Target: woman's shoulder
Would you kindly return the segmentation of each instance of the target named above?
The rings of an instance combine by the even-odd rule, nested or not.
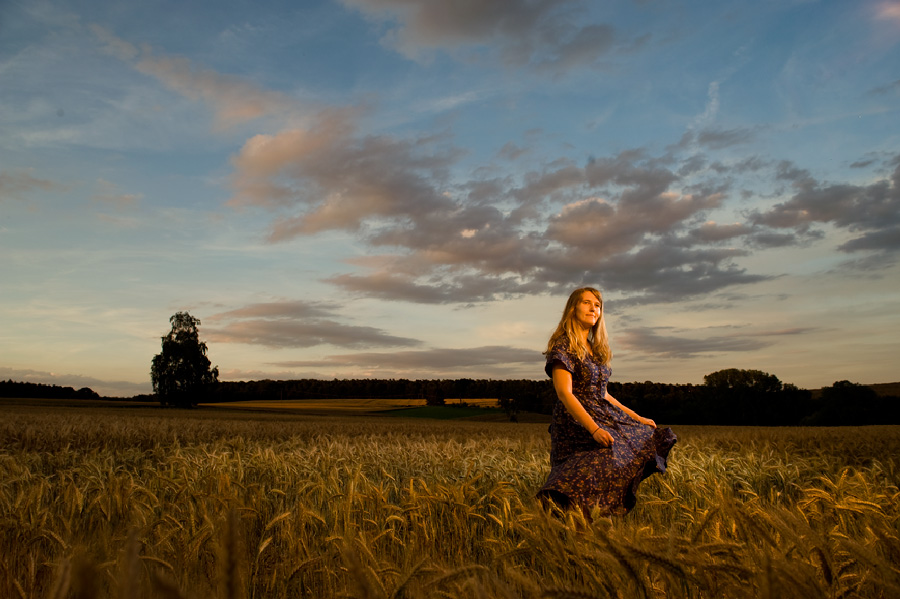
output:
[[[558,364],[568,371],[574,373],[576,369],[577,356],[569,349],[569,341],[563,337],[562,339],[558,339],[551,342],[545,356],[546,357],[545,370],[546,374],[552,378],[552,373],[554,366]]]
[[[546,369],[549,375],[554,363],[561,363],[565,369],[574,372],[576,366],[580,361],[576,352],[571,347],[570,341],[564,336],[551,342],[548,349],[545,354],[546,362]]]
[[[551,341],[546,354],[548,359],[555,355],[563,354],[568,355],[573,353],[571,349],[569,339],[564,335]]]

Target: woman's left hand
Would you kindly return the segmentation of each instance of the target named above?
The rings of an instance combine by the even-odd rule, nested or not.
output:
[[[656,428],[656,423],[652,419],[641,417],[639,416],[636,420],[641,423],[653,427],[651,428]]]

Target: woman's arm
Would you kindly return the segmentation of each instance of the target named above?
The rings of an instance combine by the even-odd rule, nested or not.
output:
[[[655,422],[651,419],[642,417],[629,408],[622,404],[607,392],[605,398],[610,404],[618,407],[635,420],[643,424],[656,428]]]
[[[601,445],[608,446],[612,445],[613,439],[609,433],[597,425],[572,392],[572,376],[570,372],[559,366],[554,366],[552,373],[553,385],[558,397],[568,411],[577,422],[589,432],[594,440]]]

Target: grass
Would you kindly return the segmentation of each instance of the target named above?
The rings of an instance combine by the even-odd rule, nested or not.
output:
[[[26,403],[0,406],[0,597],[222,597],[529,597],[894,597],[900,593],[900,427],[809,429],[674,427],[680,439],[671,456],[669,472],[641,484],[638,507],[624,519],[598,518],[589,526],[576,513],[546,514],[532,498],[549,470],[546,424],[313,416],[289,413],[193,410],[39,407]]]

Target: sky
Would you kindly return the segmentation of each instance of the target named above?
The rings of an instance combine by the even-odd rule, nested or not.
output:
[[[150,393],[150,364],[175,312],[186,311],[201,321],[200,333],[223,380],[329,378],[542,379],[544,350],[571,290],[584,286],[601,288],[613,356],[613,380],[703,384],[704,375],[726,368],[759,369],[802,388],[825,387],[842,380],[872,385],[900,379],[900,1],[459,0],[181,1],[2,0],[0,15],[0,378],[93,389],[106,396]]]

